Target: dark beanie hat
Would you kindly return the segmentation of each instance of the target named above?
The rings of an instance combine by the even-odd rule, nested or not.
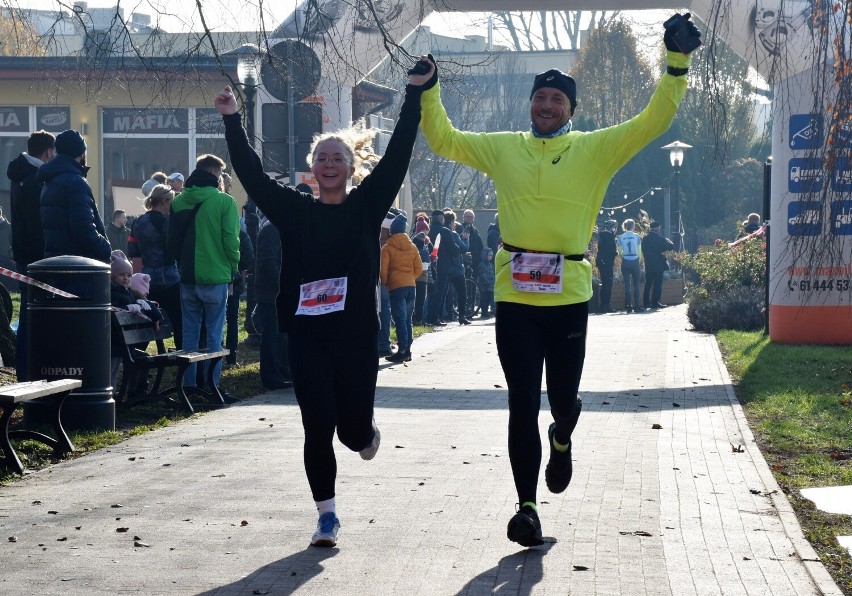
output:
[[[390,226],[389,230],[391,235],[406,232],[408,221],[405,215],[401,214],[396,216]]]
[[[660,229],[661,227],[661,222],[653,220],[649,222],[649,228],[652,229]]]
[[[573,78],[566,74],[556,69],[552,69],[536,75],[530,97],[531,100],[537,90],[544,87],[548,87],[557,89],[565,93],[571,103],[572,109],[576,107],[577,103],[576,84]]]
[[[65,130],[56,137],[55,146],[57,153],[66,155],[75,158],[84,154],[87,150],[87,146],[81,134],[75,130]]]

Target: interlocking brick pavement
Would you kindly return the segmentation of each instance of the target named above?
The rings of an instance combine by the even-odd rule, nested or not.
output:
[[[415,340],[411,364],[382,367],[376,399],[376,417],[382,431],[382,445],[376,459],[367,463],[338,444],[338,512],[342,525],[338,549],[318,549],[307,546],[317,520],[302,466],[302,427],[292,391],[264,394],[225,410],[215,411],[32,474],[0,488],[0,526],[9,540],[0,535],[0,592],[11,594],[320,594],[324,595],[449,594],[669,595],[708,594],[840,594],[807,542],[756,446],[734,395],[713,337],[689,331],[683,306],[646,314],[592,316],[582,394],[585,407],[574,437],[575,474],[570,488],[562,495],[550,495],[540,479],[540,513],[548,545],[525,550],[505,539],[506,524],[516,507],[507,451],[507,394],[494,343],[493,321],[446,329]],[[550,421],[543,389],[542,434]],[[734,453],[730,445],[743,445],[743,453]]]

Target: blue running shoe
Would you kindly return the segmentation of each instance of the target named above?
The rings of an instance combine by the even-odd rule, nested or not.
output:
[[[328,512],[321,515],[318,521],[317,528],[311,539],[311,545],[319,547],[334,547],[337,543],[337,538],[340,527],[340,523],[334,512]]]

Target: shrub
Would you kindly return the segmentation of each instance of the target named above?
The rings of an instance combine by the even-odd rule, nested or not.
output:
[[[695,330],[715,332],[721,329],[752,330],[763,327],[766,307],[765,300],[765,239],[758,237],[731,248],[724,242],[711,246],[703,247],[694,255],[679,255],[690,283],[688,317]]]

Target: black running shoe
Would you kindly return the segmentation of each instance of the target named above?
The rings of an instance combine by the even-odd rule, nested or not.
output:
[[[546,485],[551,492],[557,494],[566,490],[572,478],[573,468],[571,457],[572,448],[570,438],[567,451],[563,452],[558,451],[554,448],[553,443],[556,427],[555,423],[551,423],[548,432],[548,441],[550,448],[550,458],[546,467],[545,474]]]
[[[526,547],[538,546],[543,544],[541,525],[536,511],[531,507],[527,505],[522,507],[510,520],[507,527],[507,537],[512,541]]]

